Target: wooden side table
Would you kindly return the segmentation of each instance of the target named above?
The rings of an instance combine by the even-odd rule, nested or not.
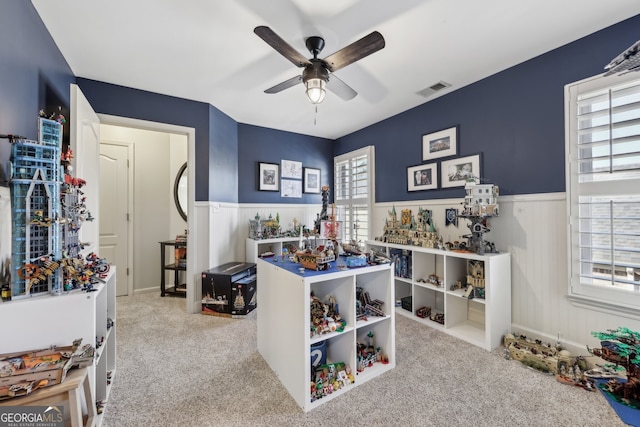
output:
[[[64,381],[56,385],[43,388],[35,391],[25,396],[0,401],[0,406],[26,406],[49,405],[69,400],[71,427],[78,427],[82,426],[91,427],[95,426],[97,415],[96,405],[91,388],[87,368],[69,370]],[[83,391],[88,413],[86,423],[83,422],[83,417],[81,395]]]

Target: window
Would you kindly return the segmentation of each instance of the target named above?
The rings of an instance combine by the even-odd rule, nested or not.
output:
[[[565,90],[566,107],[567,199],[569,222],[569,270],[570,280],[569,295],[572,301],[619,313],[623,312],[636,316],[640,315],[640,76],[636,72],[620,76],[599,77],[568,85]]]
[[[337,218],[343,222],[344,228],[344,236],[343,241],[348,242],[352,241],[363,245],[365,240],[370,239],[371,221],[372,217],[371,208],[373,200],[374,161],[374,147],[370,146],[334,158],[334,195],[334,199],[337,210]]]

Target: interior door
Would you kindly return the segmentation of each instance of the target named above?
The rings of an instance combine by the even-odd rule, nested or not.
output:
[[[118,266],[116,274],[116,296],[128,295],[129,251],[129,194],[130,190],[129,175],[129,147],[125,145],[100,143],[100,180],[101,184],[100,197],[100,243],[99,252],[101,257],[105,257],[109,262]]]
[[[85,255],[89,253],[98,251],[99,227],[99,196],[100,192],[99,169],[100,120],[82,92],[78,86],[71,84],[71,127],[70,144],[74,154],[72,162],[73,169],[72,173],[78,178],[84,179],[86,183],[82,190],[85,194],[87,208],[94,218],[94,221],[85,221],[79,231],[79,240],[86,245],[81,253]]]

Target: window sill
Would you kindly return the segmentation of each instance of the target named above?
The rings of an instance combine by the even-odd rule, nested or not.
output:
[[[594,310],[611,315],[629,318],[635,320],[640,320],[640,309],[636,307],[608,301],[604,301],[597,299],[581,295],[569,294],[568,298],[571,304],[577,307],[589,310]]]

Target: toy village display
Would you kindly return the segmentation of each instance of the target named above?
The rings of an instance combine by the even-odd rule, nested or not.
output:
[[[420,208],[415,219],[408,208],[401,211],[401,220],[398,220],[395,208],[388,212],[389,216],[385,221],[383,229],[383,235],[375,238],[375,240],[394,244],[424,247],[445,250],[472,252],[479,254],[496,253],[495,245],[484,240],[484,234],[490,231],[488,224],[489,217],[499,215],[499,207],[497,203],[499,192],[498,186],[477,184],[474,178],[465,184],[466,193],[463,204],[463,210],[457,217],[470,220],[469,228],[472,233],[462,236],[468,242],[444,242],[438,234],[433,222],[431,210]]]
[[[573,357],[567,350],[562,349],[559,342],[555,346],[530,339],[523,335],[509,334],[504,336],[505,357],[516,360],[536,370],[554,375],[559,382],[592,391],[599,390],[621,419],[628,425],[640,425],[640,333],[625,327],[619,327],[602,332],[591,332],[592,335],[600,340],[601,348],[587,348],[589,360],[584,356]]]
[[[558,374],[562,369],[567,370],[569,366],[573,366],[575,361],[567,350],[563,350],[559,344],[552,346],[539,340],[533,340],[528,338],[524,335],[513,334],[509,333],[504,336],[503,343],[505,347],[505,358],[519,361],[525,365],[542,372],[553,374]],[[583,372],[586,366],[582,366]]]
[[[79,230],[84,222],[94,220],[88,209],[82,188],[87,182],[71,175],[73,154],[69,147],[62,147],[62,123],[66,120],[61,115],[47,118],[42,110],[38,123],[39,141],[34,141],[21,137],[9,138],[11,145],[11,202],[13,223],[12,238],[12,274],[10,295],[3,288],[3,300],[23,298],[50,293],[57,295],[76,289],[91,291],[95,283],[103,280],[110,268],[105,259],[100,259],[92,253],[83,258],[81,252],[87,244],[79,241]]]
[[[310,230],[305,226],[299,223],[297,219],[293,218],[293,229],[283,232],[281,227],[279,213],[274,219],[270,213],[266,220],[261,218],[259,214],[249,221],[249,237],[256,240],[289,237],[299,237],[298,246],[292,242],[282,242],[281,261],[288,259],[301,265],[300,269],[301,273],[306,269],[320,271],[326,270],[338,256],[344,256],[344,268],[352,268],[378,264],[389,263],[390,259],[385,254],[371,251],[368,257],[357,242],[343,242],[343,226],[342,221],[335,220],[334,205],[331,205],[331,214],[328,213],[329,208],[328,204],[329,192],[328,186],[324,185],[322,189],[322,209],[314,221],[314,228]],[[260,254],[260,258],[273,258],[274,263],[278,261],[276,254],[271,249]]]

